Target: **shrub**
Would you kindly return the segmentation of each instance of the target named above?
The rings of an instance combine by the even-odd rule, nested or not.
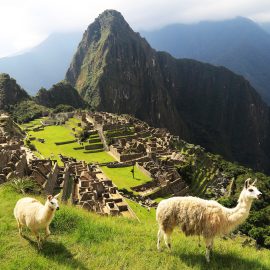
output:
[[[37,194],[41,192],[41,190],[37,183],[32,179],[27,177],[23,177],[25,178],[15,178],[13,179],[8,183],[15,192],[24,194],[28,193],[32,193]]]
[[[75,110],[73,106],[64,104],[61,104],[57,105],[55,109],[54,108],[53,113],[67,112],[71,112]]]

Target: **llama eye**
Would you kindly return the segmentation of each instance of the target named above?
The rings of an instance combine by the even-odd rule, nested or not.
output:
[[[51,202],[52,205],[55,203]]]
[[[255,191],[253,189],[249,189],[250,193],[251,192]]]

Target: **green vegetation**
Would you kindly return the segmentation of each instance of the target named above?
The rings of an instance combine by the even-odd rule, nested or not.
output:
[[[24,123],[20,125],[21,129],[24,130],[28,128],[31,128],[29,129],[36,127],[36,126],[40,126],[41,124],[41,120],[43,119],[47,119],[45,118],[37,118],[29,122]]]
[[[23,123],[28,122],[34,119],[41,117],[45,113],[49,111],[49,109],[41,105],[36,104],[33,100],[26,100],[14,105],[11,109],[11,113],[14,119],[17,123]]]
[[[41,88],[36,95],[34,99],[37,103],[50,108],[55,108],[60,105],[62,105],[56,110],[62,110],[63,112],[64,107],[62,106],[67,105],[68,105],[72,107],[75,108],[82,108],[86,106],[85,102],[83,100],[80,96],[76,89],[71,85],[65,81],[62,81],[58,83],[53,85],[49,90],[44,89],[46,88]],[[66,108],[70,109],[70,107]]]
[[[65,104],[59,104],[59,106],[58,104],[54,110],[53,108],[53,113],[67,112],[71,112],[75,110],[73,106]]]
[[[198,248],[198,239],[193,237],[187,238],[178,232],[174,233],[172,238],[173,248],[171,253],[164,248],[162,253],[156,251],[156,235],[157,229],[154,217],[154,212],[149,213],[137,205],[133,208],[141,220],[141,224],[136,220],[131,220],[126,218],[106,217],[99,216],[74,207],[61,205],[51,225],[52,236],[44,243],[42,251],[38,251],[33,235],[27,231],[24,238],[20,238],[17,229],[16,222],[13,216],[13,209],[16,201],[22,196],[13,192],[9,187],[1,186],[0,191],[1,202],[0,215],[0,260],[1,270],[20,269],[52,269],[57,270],[78,269],[82,270],[91,269],[103,269],[110,270],[121,269],[148,270],[167,269],[207,269],[211,270],[221,269],[254,270],[258,269],[265,270],[270,269],[269,250],[256,250],[250,247],[241,247],[242,238],[227,241],[217,239],[212,256],[211,264],[206,263],[204,256],[204,247]],[[43,198],[37,197],[43,202]]]
[[[131,172],[132,166],[120,168],[109,168],[105,166],[101,168],[108,178],[112,180],[114,184],[118,186],[119,189],[127,189],[127,190],[132,192],[131,187],[137,186],[145,183],[152,180],[151,179],[151,178],[146,175],[139,170],[135,165],[134,168],[134,180]]]
[[[16,178],[12,179],[9,183],[10,186],[15,192],[24,194],[27,193],[40,193],[41,189],[38,185],[33,179],[25,177],[26,178]]]

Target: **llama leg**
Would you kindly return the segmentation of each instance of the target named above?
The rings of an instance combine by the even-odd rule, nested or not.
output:
[[[163,234],[163,232],[161,228],[159,228],[157,236],[158,240],[157,241],[157,248],[159,252],[160,250],[160,244],[161,238]]]
[[[17,224],[19,232],[19,235],[22,236],[22,226],[19,221],[20,220],[17,220]]]
[[[47,225],[45,235],[45,239],[47,239],[50,235],[51,233],[49,229],[49,225],[48,227]]]
[[[205,253],[206,261],[209,262],[210,262],[210,254],[212,250],[213,244],[213,238],[207,238],[205,239],[206,247],[206,255]]]
[[[164,232],[164,239],[165,243],[169,250],[171,250],[171,237],[172,231],[168,231]]]
[[[37,240],[38,248],[40,251],[42,248],[41,238],[38,232],[37,231],[33,231],[33,233],[35,236]]]

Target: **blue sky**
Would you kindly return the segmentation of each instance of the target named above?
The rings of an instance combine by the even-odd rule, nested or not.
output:
[[[171,23],[192,23],[205,20],[222,20],[240,16],[247,17],[259,23],[264,22],[270,22],[270,0],[94,0],[0,0],[0,57],[10,55],[32,47],[39,43],[52,33],[57,32],[65,32],[83,30],[105,9],[115,9],[121,12],[130,25],[137,31],[159,28]]]

